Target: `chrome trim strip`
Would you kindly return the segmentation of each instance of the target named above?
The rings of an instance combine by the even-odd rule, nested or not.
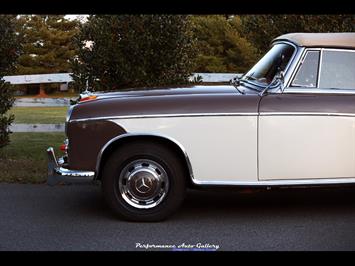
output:
[[[257,113],[251,113],[245,112],[247,113],[197,113],[175,114],[153,114],[143,115],[145,114],[139,115],[131,115],[115,116],[99,117],[76,119],[71,120],[70,122],[82,122],[94,120],[104,120],[123,119],[127,119],[148,118],[156,118],[177,117],[196,117],[217,116],[256,116],[259,114]]]
[[[284,73],[284,84],[282,90],[277,90],[276,93],[282,93],[287,84],[289,84],[292,77],[292,75],[295,71],[296,66],[297,68],[297,63],[299,62],[304,50],[304,47],[298,46],[291,42],[289,43],[293,45],[296,47],[296,51],[293,55],[288,66],[285,68]]]
[[[355,117],[355,113],[329,113],[311,112],[263,112],[259,114],[261,115],[259,116],[336,116],[351,117]]]
[[[310,179],[288,180],[278,180],[256,181],[205,181],[193,180],[194,184],[199,185],[218,185],[239,186],[282,186],[305,185],[324,185],[335,184],[333,185],[340,184],[350,184],[355,183],[355,178],[329,178],[325,179]]]
[[[188,169],[190,176],[190,177],[192,181],[194,180],[192,166],[188,155],[185,148],[184,148],[182,144],[173,138],[159,134],[151,133],[141,133],[138,132],[134,133],[126,133],[113,138],[106,143],[102,148],[97,156],[95,172],[95,179],[97,179],[99,171],[100,171],[100,166],[102,157],[105,151],[110,145],[116,141],[124,138],[142,136],[147,137],[145,136],[157,137],[165,139],[170,141],[177,145],[182,152],[183,152]]]
[[[305,88],[301,89],[296,87],[288,87],[284,92],[285,94],[289,93],[308,94],[355,94],[355,88],[354,90],[352,89],[328,89],[310,88]]]
[[[75,105],[70,105],[67,112],[66,116],[65,125],[65,134],[68,135],[67,132],[68,123],[69,123],[71,115]]]
[[[335,51],[350,52],[355,52],[355,50],[352,48],[344,49],[346,48],[322,48],[323,50],[328,51]]]
[[[317,72],[318,76],[317,83],[317,88],[319,88],[320,84],[320,80],[322,68],[323,56],[323,50],[325,49],[320,49],[320,55],[318,65],[318,74]]]
[[[76,105],[70,105],[67,112],[66,117],[66,122],[69,122],[72,112],[75,106]]]

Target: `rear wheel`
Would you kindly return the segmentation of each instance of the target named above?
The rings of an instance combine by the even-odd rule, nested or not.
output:
[[[125,145],[113,152],[106,162],[103,170],[102,179],[102,186],[105,199],[114,212],[124,219],[135,221],[159,221],[165,219],[175,211],[183,201],[185,192],[185,178],[182,164],[178,157],[169,149],[161,144],[142,142],[133,142]]]

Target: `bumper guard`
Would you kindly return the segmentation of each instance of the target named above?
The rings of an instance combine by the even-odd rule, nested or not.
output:
[[[82,182],[93,181],[95,174],[95,172],[91,171],[82,171],[66,169],[67,168],[62,167],[63,159],[61,158],[57,161],[54,151],[55,150],[51,147],[50,146],[47,150],[48,162],[48,169],[47,184],[53,186],[59,183],[64,182],[68,182],[73,183]]]

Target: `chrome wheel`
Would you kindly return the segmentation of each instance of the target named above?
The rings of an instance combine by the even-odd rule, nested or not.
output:
[[[165,197],[168,191],[169,187],[168,177],[166,172],[160,164],[154,161],[146,159],[131,161],[121,172],[118,182],[118,187],[121,195],[125,202],[136,208],[143,209],[148,209],[157,206]]]

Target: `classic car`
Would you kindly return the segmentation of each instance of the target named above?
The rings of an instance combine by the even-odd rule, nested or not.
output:
[[[161,88],[104,93],[89,93],[69,108],[66,123],[65,155],[57,160],[52,147],[48,148],[48,183],[55,184],[66,178],[99,180],[106,200],[113,211],[125,219],[137,221],[154,221],[163,220],[176,211],[183,200],[186,188],[194,188],[211,186],[258,187],[313,186],[355,183],[355,33],[292,33],[280,36],[272,41],[268,52],[242,77],[233,79],[229,85],[202,86],[198,85],[181,88]]]

